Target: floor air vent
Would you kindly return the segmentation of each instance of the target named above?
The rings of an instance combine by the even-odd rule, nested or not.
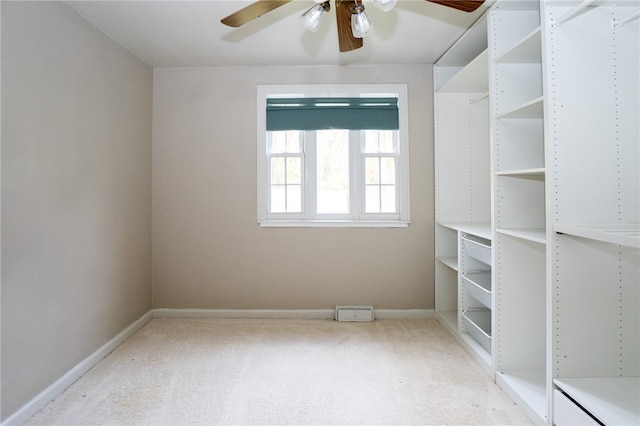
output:
[[[337,305],[335,308],[335,317],[336,321],[361,321],[365,322],[374,320],[374,309],[372,305]]]

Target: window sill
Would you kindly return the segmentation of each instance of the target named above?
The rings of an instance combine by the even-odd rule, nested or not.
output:
[[[260,227],[326,227],[339,228],[343,227],[362,228],[405,228],[409,226],[410,221],[382,220],[363,220],[359,221],[343,220],[267,220],[259,222]]]

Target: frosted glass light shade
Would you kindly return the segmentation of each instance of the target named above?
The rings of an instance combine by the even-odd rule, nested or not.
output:
[[[323,3],[318,2],[304,13],[301,17],[302,22],[303,22],[307,29],[313,32],[317,31],[324,17],[328,12],[330,7],[328,1],[321,2]]]
[[[364,11],[364,6],[358,4],[354,9],[351,18],[351,25],[353,36],[356,38],[363,38],[371,29],[372,24],[368,17]]]
[[[372,3],[381,10],[385,12],[389,11],[394,7],[397,2],[397,0],[372,0]]]

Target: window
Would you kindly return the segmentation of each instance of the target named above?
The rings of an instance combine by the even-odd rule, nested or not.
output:
[[[369,85],[365,86],[258,86],[258,220],[262,226],[407,226],[409,219],[408,151],[406,107],[406,85],[381,86]]]

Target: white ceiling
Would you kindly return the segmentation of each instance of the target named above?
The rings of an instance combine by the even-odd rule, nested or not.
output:
[[[371,64],[433,64],[440,56],[484,11],[487,5],[469,14],[422,0],[400,0],[392,11],[384,13],[365,0],[366,10],[375,28],[364,40],[364,47],[355,51],[339,53],[334,10],[327,18],[317,33],[312,33],[304,28],[298,17],[313,4],[313,0],[295,0],[239,28],[230,28],[220,23],[220,19],[253,2],[252,0],[169,1],[163,0],[114,0],[108,1],[89,0],[85,1],[68,1],[67,4],[119,43],[145,62],[155,67],[194,66],[328,65]]]

